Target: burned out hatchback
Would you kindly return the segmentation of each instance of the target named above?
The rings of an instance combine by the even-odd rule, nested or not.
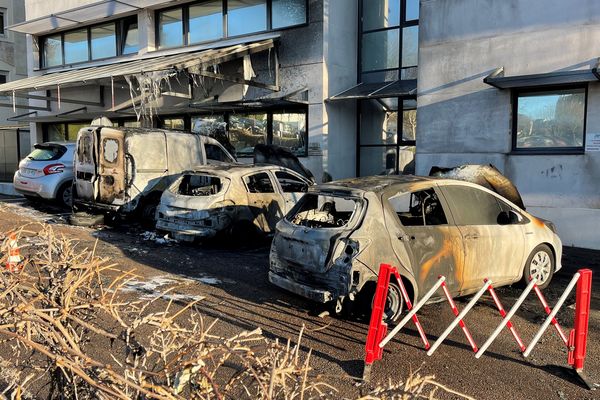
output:
[[[538,219],[496,193],[476,184],[448,179],[407,176],[379,176],[342,180],[310,188],[308,192],[277,226],[270,253],[269,281],[277,286],[320,303],[332,303],[337,311],[357,305],[371,304],[380,262],[398,266],[403,282],[414,300],[431,288],[440,275],[444,275],[452,296],[468,295],[478,290],[485,278],[492,279],[497,286],[508,285],[535,276],[542,289],[548,285],[555,271],[561,268],[562,244],[552,223]],[[395,320],[401,315],[403,303],[399,285],[391,281],[385,312],[387,320]]]
[[[162,195],[157,211],[157,228],[172,233],[175,238],[188,241],[198,238],[210,238],[220,234],[231,234],[247,239],[258,233],[269,233],[273,231],[277,222],[297,203],[312,182],[288,168],[270,165],[225,164],[199,167],[193,171],[184,172]]]

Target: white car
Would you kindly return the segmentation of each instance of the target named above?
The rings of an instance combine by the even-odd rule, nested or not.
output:
[[[34,145],[34,150],[19,163],[19,169],[14,173],[13,184],[16,191],[31,199],[43,199],[54,200],[65,206],[70,206],[72,201],[73,171],[73,159],[75,147],[75,143],[57,142],[48,142]]]

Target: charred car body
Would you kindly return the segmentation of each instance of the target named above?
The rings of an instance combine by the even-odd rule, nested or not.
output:
[[[80,208],[129,214],[137,210],[144,219],[153,219],[162,192],[184,171],[199,165],[215,162],[232,162],[236,161],[216,140],[205,136],[178,131],[154,129],[97,127],[82,128],[78,134],[74,165],[75,175],[74,181],[77,195],[74,199],[74,204]]]
[[[312,183],[305,177],[287,168],[270,165],[238,165],[205,166],[182,174],[163,194],[157,210],[157,228],[171,232],[175,238],[188,241],[198,238],[209,238],[221,233],[250,234],[256,231],[267,233],[272,232],[276,224],[296,203]]]
[[[336,302],[336,311],[362,297],[370,304],[380,263],[389,263],[398,267],[402,279],[414,300],[434,285],[440,275],[446,276],[449,291],[455,296],[468,295],[481,287],[484,278],[492,279],[495,285],[507,285],[534,275],[542,288],[548,285],[554,272],[561,267],[562,245],[551,223],[538,219],[494,192],[475,184],[447,179],[407,176],[377,176],[342,180],[313,187],[278,225],[271,249],[269,281],[282,288],[321,303]],[[401,313],[403,303],[398,283],[391,281],[385,313],[388,319],[395,320]]]

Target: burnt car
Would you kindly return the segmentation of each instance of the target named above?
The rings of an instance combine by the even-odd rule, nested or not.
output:
[[[185,172],[163,193],[157,211],[157,229],[170,232],[178,240],[191,241],[197,238],[210,238],[222,233],[243,237],[247,237],[257,232],[268,233],[272,232],[276,224],[296,203],[312,184],[309,179],[287,168],[271,165],[249,164],[202,166],[193,171]]]
[[[508,285],[535,276],[541,289],[547,287],[555,271],[561,268],[562,244],[552,223],[535,217],[493,191],[472,183],[449,179],[409,176],[374,176],[337,181],[309,188],[308,192],[277,226],[270,252],[269,281],[284,289],[320,303],[332,302],[338,312],[347,306],[351,308],[358,302],[370,306],[380,263],[387,263],[397,266],[403,282],[414,301],[433,286],[440,275],[444,275],[452,296],[463,296],[476,292],[488,277],[497,286]],[[398,283],[394,279],[390,284],[385,313],[387,320],[396,320],[402,313],[403,301]],[[443,294],[440,290],[431,301],[440,300]]]

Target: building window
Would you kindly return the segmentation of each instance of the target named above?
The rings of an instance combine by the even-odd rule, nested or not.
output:
[[[5,18],[6,14],[6,10],[4,9],[0,9],[0,37],[2,37],[6,35],[5,31],[6,23]]]
[[[228,36],[236,36],[250,33],[263,31],[267,30],[267,4],[266,0],[228,0],[227,5],[227,16]]]
[[[249,157],[253,155],[254,146],[260,143],[277,145],[287,149],[297,156],[306,156],[308,147],[307,124],[307,114],[305,110],[289,110],[284,111],[275,111],[248,113],[230,113],[191,117],[191,123],[192,131],[212,136],[217,138],[224,133],[232,146],[225,146],[230,151],[240,157]],[[224,132],[221,131],[225,125]]]
[[[113,57],[120,55],[136,53],[139,48],[137,17],[133,17],[99,25],[73,30],[47,36],[40,38],[41,48],[41,68],[49,68],[68,64],[72,64]]]
[[[375,100],[364,100],[360,102],[360,128],[358,157],[359,161],[358,175],[365,176],[394,173],[414,174],[414,159],[416,147],[416,100],[402,100],[395,98],[387,98]]]
[[[71,142],[75,142],[77,138],[77,135],[80,129],[89,126],[89,123],[57,123],[55,124],[48,124],[44,125],[43,134],[43,140],[46,141]]]
[[[418,52],[418,34],[419,0],[362,0],[361,13],[361,21],[362,37],[360,43],[360,69],[362,82],[371,82],[413,78],[410,70],[417,66]]]
[[[518,91],[514,92],[513,109],[513,152],[556,152],[583,151],[586,117],[587,87],[582,87],[565,89],[537,91]]]
[[[116,39],[116,29],[115,24],[110,23],[105,25],[98,26],[91,28],[91,58],[94,60],[117,56]]]
[[[8,83],[7,82],[7,72],[0,71],[0,84]]]
[[[222,0],[216,0],[189,6],[189,22],[188,43],[192,44],[219,39],[223,37],[223,4]]]
[[[178,8],[159,12],[158,22],[159,26],[159,39],[160,47],[164,48],[181,46],[184,44],[183,35],[183,12],[181,8]]]
[[[191,4],[157,11],[157,39],[159,48],[164,48],[184,46],[218,40],[225,37],[231,37],[253,33],[285,28],[307,24],[308,0],[209,0],[196,2]]]

